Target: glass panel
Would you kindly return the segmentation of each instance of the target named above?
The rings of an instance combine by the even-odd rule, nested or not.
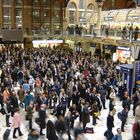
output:
[[[16,9],[16,25],[17,27],[21,27],[22,25],[22,9]]]
[[[33,22],[39,22],[40,16],[40,9],[33,9]]]
[[[79,11],[79,22],[83,22],[85,19],[85,17],[83,16],[85,16],[83,11]]]
[[[56,23],[60,23],[60,10],[55,10],[54,13],[54,22]]]
[[[3,18],[4,22],[10,22],[10,8],[6,7],[3,7]]]
[[[39,4],[39,0],[33,0],[33,6],[39,6],[40,2]]]
[[[74,3],[70,3],[69,5],[69,9],[76,9],[75,6],[75,4]]]
[[[93,14],[94,10],[94,5],[93,4],[89,4],[87,8],[86,18],[89,20]]]
[[[48,9],[44,9],[44,21],[45,23],[49,23],[50,21],[50,10]]]
[[[3,5],[10,5],[10,0],[3,0]]]
[[[89,4],[87,8],[87,10],[94,10],[94,8],[93,4]]]
[[[75,11],[69,11],[69,23],[74,24],[75,20]]]
[[[43,0],[43,2],[46,8],[47,6],[47,8],[50,7],[50,0]]]
[[[58,1],[55,1],[54,8],[59,8],[59,4]]]
[[[83,9],[84,7],[84,0],[79,0],[79,9]]]
[[[16,0],[16,5],[21,6],[22,4],[22,0]]]
[[[11,25],[9,24],[5,24],[4,22],[3,27],[5,29],[10,29],[11,27]]]

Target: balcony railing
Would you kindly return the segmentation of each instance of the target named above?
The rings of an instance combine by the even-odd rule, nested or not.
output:
[[[47,30],[31,30],[27,29],[23,30],[22,29],[24,37],[32,37],[34,39],[47,39],[54,36],[63,37],[71,37],[88,38],[94,38],[96,37],[104,39],[109,38],[116,40],[128,40],[129,42],[136,41],[140,41],[140,32],[139,30],[129,31],[125,31],[118,29],[93,29],[92,31],[80,28],[69,28],[65,31],[60,31],[60,30],[52,32],[51,32]],[[0,30],[0,38],[2,38],[2,30]]]

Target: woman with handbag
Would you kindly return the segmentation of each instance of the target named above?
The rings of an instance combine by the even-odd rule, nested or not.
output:
[[[93,121],[93,125],[94,125],[98,124],[96,122],[97,117],[98,119],[99,113],[99,109],[97,105],[97,102],[95,101],[92,106],[91,112]]]

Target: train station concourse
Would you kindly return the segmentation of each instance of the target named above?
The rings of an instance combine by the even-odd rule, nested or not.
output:
[[[140,140],[140,0],[0,0],[0,140],[91,140]]]

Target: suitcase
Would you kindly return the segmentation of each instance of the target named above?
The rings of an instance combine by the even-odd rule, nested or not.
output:
[[[3,140],[8,140],[10,133],[10,129],[6,129],[3,135]]]

